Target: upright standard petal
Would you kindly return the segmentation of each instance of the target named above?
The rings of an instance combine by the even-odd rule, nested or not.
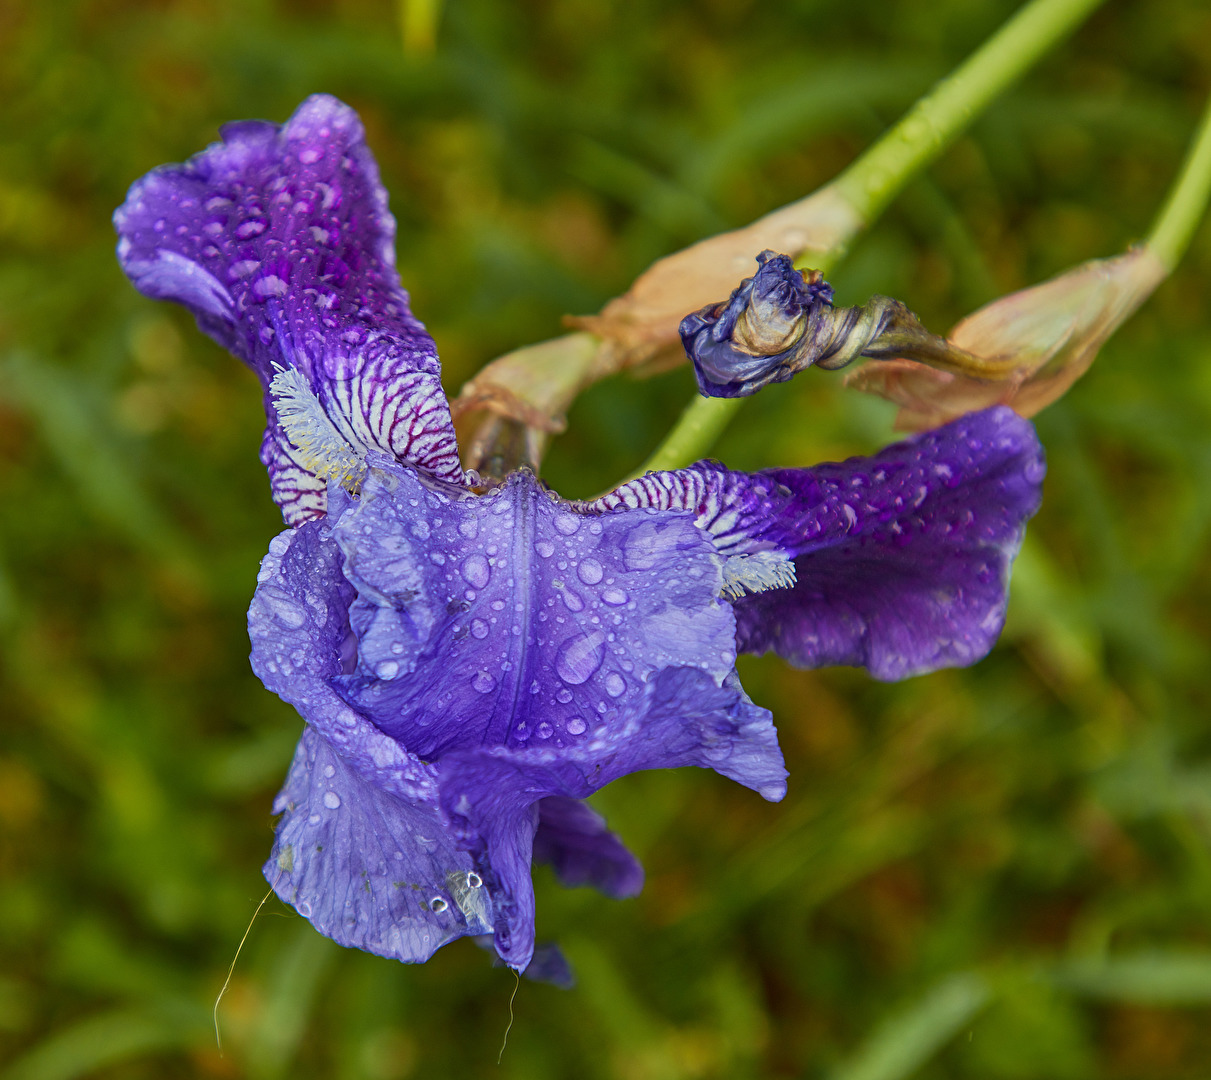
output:
[[[775,575],[766,588],[735,600],[738,649],[751,652],[774,651],[799,667],[852,664],[865,667],[878,679],[893,680],[943,667],[974,663],[988,652],[1003,626],[1010,569],[1029,519],[1038,508],[1045,467],[1042,449],[1030,424],[1003,407],[965,416],[937,430],[887,448],[875,456],[805,469],[780,469],[745,475],[706,461],[684,470],[647,474],[589,505],[600,510],[646,507],[693,510],[697,523],[726,555],[793,562],[793,573]]]
[[[568,883],[591,883],[612,896],[632,895],[643,882],[640,866],[580,800],[629,771],[690,765],[711,768],[775,800],[784,794],[786,776],[769,712],[750,703],[735,677],[735,617],[721,596],[725,559],[687,513],[579,514],[524,472],[483,498],[377,456],[356,499],[334,492],[330,517],[277,538],[265,563],[250,618],[254,667],[267,686],[294,705],[346,768],[302,750],[281,803],[287,807],[276,859],[265,868],[272,881],[288,843],[292,868],[305,856],[312,870],[294,871],[279,893],[354,920],[346,938],[362,923],[354,900],[381,898],[400,852],[408,880],[445,899],[440,929],[432,925],[433,910],[403,909],[417,925],[402,938],[412,949],[490,922],[498,954],[519,971],[529,963],[535,941],[531,859],[547,858]],[[309,830],[322,828],[348,855],[326,855],[322,871]],[[354,838],[377,830],[392,838],[369,840],[366,855],[352,856]],[[357,930],[372,951],[383,951],[381,927]],[[323,809],[338,800],[350,817],[328,822]],[[471,872],[484,892],[450,891]],[[326,880],[328,903],[316,892]]]
[[[318,94],[306,100],[284,126],[255,121],[225,125],[222,139],[183,165],[158,168],[134,184],[115,217],[121,266],[144,295],[179,302],[193,312],[202,330],[251,366],[263,382],[268,423],[262,450],[274,497],[291,525],[325,512],[325,484],[313,457],[288,437],[280,422],[278,402],[269,385],[280,370],[297,371],[335,432],[359,456],[377,450],[456,484],[463,477],[433,341],[411,311],[394,266],[395,223],[358,115],[334,98]]]

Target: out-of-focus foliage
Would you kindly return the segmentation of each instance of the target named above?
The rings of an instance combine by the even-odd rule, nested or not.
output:
[[[593,312],[657,256],[803,195],[829,177],[1011,13],[1010,0],[796,0],[783,3],[450,0],[428,53],[423,24],[403,50],[399,6],[389,0],[17,0],[0,6],[0,1056],[4,1080],[214,1077],[392,1080],[486,1074],[494,1066],[514,981],[465,940],[418,969],[338,949],[291,912],[269,907],[253,928],[223,1005],[224,1054],[215,1049],[209,1009],[260,895],[271,804],[301,722],[249,673],[243,620],[259,557],[279,525],[256,454],[262,418],[255,381],[175,310],[140,299],[118,273],[108,217],[137,175],[200,148],[226,119],[286,116],[308,92],[333,91],[362,111],[400,222],[400,271],[441,349],[451,392],[494,354],[559,332],[561,314]],[[1203,228],[1179,271],[1105,349],[1091,374],[1038,420],[1052,470],[1016,576],[1010,630],[984,664],[888,687],[843,670],[804,674],[763,659],[741,665],[751,696],[775,710],[791,773],[790,796],[776,807],[707,773],[641,774],[604,791],[598,802],[650,869],[644,896],[621,904],[538,877],[540,937],[563,942],[580,979],[572,992],[523,983],[502,1077],[792,1077],[1169,1078],[1205,1076],[1211,1032],[1211,229]],[[892,293],[940,330],[980,303],[1139,238],[1177,167],[1210,81],[1211,14],[1201,0],[1111,2],[914,184],[834,275],[841,304]],[[891,408],[812,373],[754,398],[718,450],[735,467],[800,464],[869,450],[890,438]],[[646,382],[609,380],[578,401],[547,462],[547,478],[568,496],[605,488],[648,454],[692,388],[685,368]]]

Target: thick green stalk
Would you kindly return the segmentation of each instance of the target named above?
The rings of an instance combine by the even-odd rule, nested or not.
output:
[[[1198,129],[1183,164],[1181,171],[1157,217],[1146,244],[1171,273],[1183,256],[1206,209],[1211,193],[1211,100],[1209,100]]]
[[[1103,0],[1031,0],[959,67],[909,110],[897,124],[832,182],[835,187],[868,226],[908,182],[940,154],[992,100],[1077,27]],[[704,456],[741,407],[744,399],[694,398],[677,423],[639,472],[680,468]],[[839,250],[809,257],[813,266],[828,272],[844,252]]]

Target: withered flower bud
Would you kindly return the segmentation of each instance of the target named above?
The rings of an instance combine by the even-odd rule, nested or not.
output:
[[[904,303],[876,294],[864,305],[841,308],[832,307],[833,289],[816,270],[795,270],[791,258],[767,250],[757,257],[760,268],[754,277],[742,281],[726,302],[709,305],[681,320],[680,332],[685,350],[693,364],[701,394],[710,397],[738,397],[751,395],[770,383],[784,381],[813,365],[828,370],[841,370],[860,356],[883,358],[909,356],[947,370],[984,372],[985,363],[926,330]]]

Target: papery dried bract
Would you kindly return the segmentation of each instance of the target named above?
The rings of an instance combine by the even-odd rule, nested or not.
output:
[[[739,280],[751,271],[753,256],[767,248],[797,257],[809,251],[824,253],[843,247],[862,225],[857,213],[831,184],[801,200],[774,211],[745,227],[710,237],[657,261],[642,274],[625,294],[609,302],[598,315],[568,317],[568,325],[590,332],[596,339],[573,335],[510,353],[485,366],[451,404],[457,419],[483,409],[489,413],[465,459],[468,466],[479,469],[504,420],[523,426],[532,464],[538,465],[548,433],[561,430],[562,416],[580,390],[624,369],[656,370],[684,362],[678,329],[684,315],[729,295]]]
[[[991,372],[983,377],[935,369],[906,358],[868,364],[847,378],[846,385],[882,396],[900,406],[895,425],[900,430],[925,430],[970,411],[1004,403],[1028,418],[1062,396],[1090,366],[1105,341],[1151,294],[1169,272],[1161,261],[1143,244],[1118,257],[1093,260],[1041,284],[1000,298],[959,322],[947,339],[957,348],[985,360]]]

